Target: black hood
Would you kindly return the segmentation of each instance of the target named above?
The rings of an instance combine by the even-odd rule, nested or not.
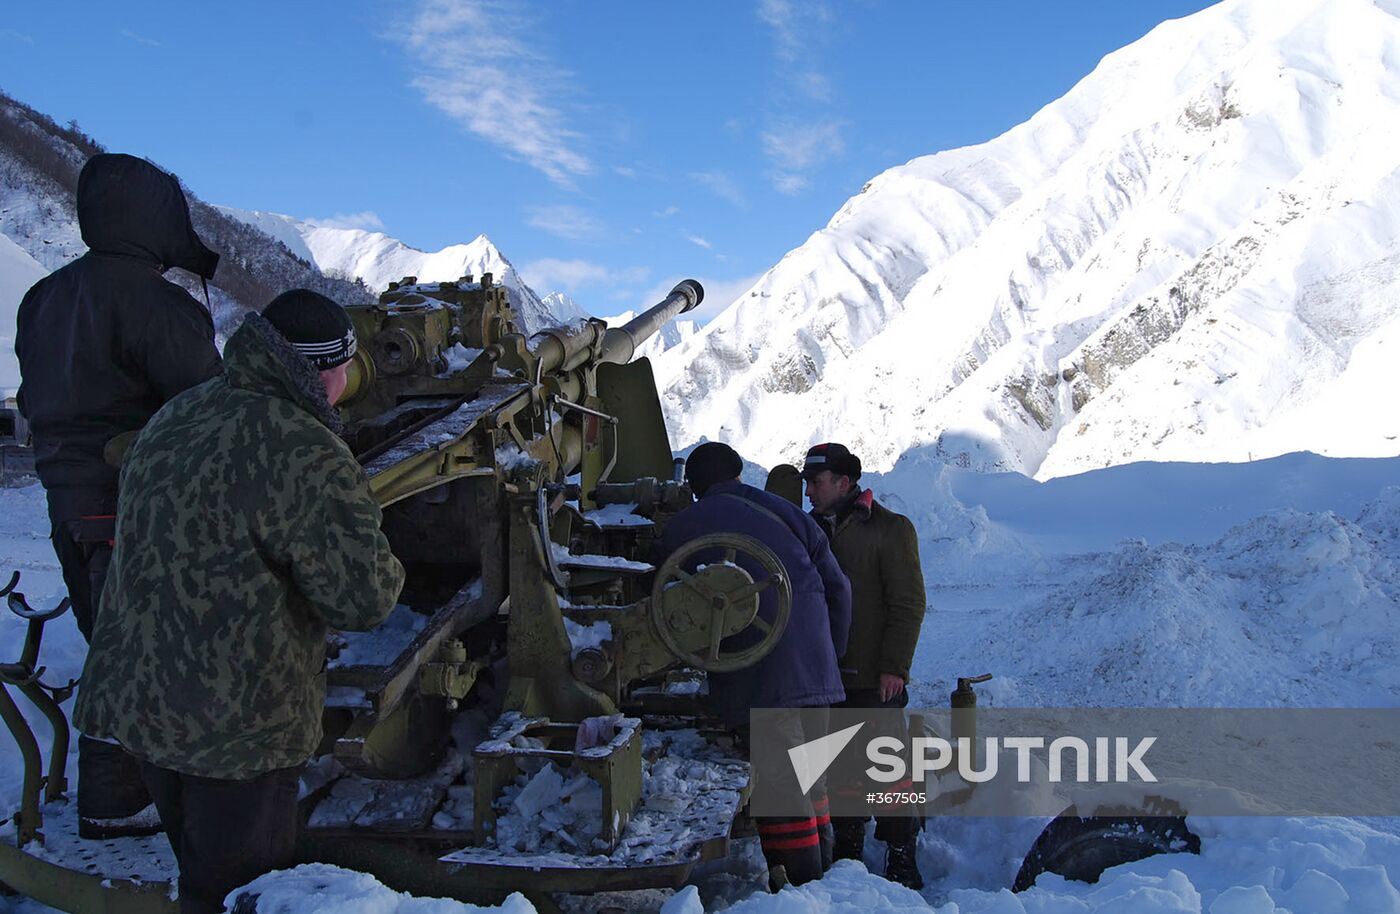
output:
[[[129,155],[104,153],[90,157],[80,173],[77,192],[77,210],[83,240],[92,251],[152,259],[163,268],[180,267],[206,279],[213,279],[219,256],[204,245],[193,228],[187,201],[176,179],[144,160]]]

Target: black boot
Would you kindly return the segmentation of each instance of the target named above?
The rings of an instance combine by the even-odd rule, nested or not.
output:
[[[851,819],[844,818],[831,820],[835,829],[833,855],[834,860],[849,859],[862,860],[865,835],[865,821],[860,819]]]
[[[80,735],[79,744],[77,805],[79,817],[78,835],[84,839],[104,840],[121,837],[154,835],[161,830],[161,822],[141,776],[140,763],[120,746]]]
[[[915,890],[921,890],[924,885],[923,879],[918,869],[916,857],[917,843],[912,836],[909,840],[896,843],[890,843],[887,848],[885,878]]]

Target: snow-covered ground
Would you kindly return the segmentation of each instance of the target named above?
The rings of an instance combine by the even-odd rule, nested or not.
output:
[[[986,705],[1341,706],[1396,705],[1400,689],[1400,458],[1346,461],[1302,453],[1242,465],[1135,464],[1041,483],[1013,474],[985,476],[957,471],[912,453],[889,473],[866,478],[880,498],[916,519],[931,605],[915,664],[914,703],[942,707],[955,676],[992,671],[997,678],[979,689]],[[937,910],[942,914],[1064,914],[1084,912],[1400,912],[1400,829],[1394,820],[1191,818],[1190,825],[1202,839],[1202,855],[1161,856],[1111,870],[1092,887],[1046,876],[1030,891],[1014,896],[1006,888],[1044,820],[952,818],[932,820],[921,837],[920,859],[930,883],[920,895],[883,881],[878,844],[869,843],[866,866],[843,863],[819,882],[772,897],[760,891],[761,871],[753,841],[739,842],[732,860],[701,870],[694,886],[674,895],[650,892],[607,902],[626,908],[689,914],[725,909],[752,914]],[[471,912],[470,905],[400,896],[366,876],[316,866],[266,877],[259,884],[289,912]],[[42,492],[32,487],[0,491],[0,567],[21,569],[31,602],[48,605],[62,596],[62,584],[47,541]],[[83,650],[69,616],[49,626],[43,658],[52,679],[78,674]],[[19,761],[16,750],[0,740],[0,797],[11,803],[18,789]],[[17,651],[23,627],[8,616],[0,620],[0,646]],[[516,896],[502,910],[528,912],[528,902]]]

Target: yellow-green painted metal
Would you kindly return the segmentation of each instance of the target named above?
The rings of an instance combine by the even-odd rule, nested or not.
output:
[[[510,728],[510,738],[496,738],[480,746],[473,752],[475,780],[475,835],[478,844],[494,836],[497,815],[495,801],[501,790],[518,776],[520,762],[549,761],[580,770],[602,787],[602,830],[599,839],[609,853],[616,849],[642,795],[641,735],[635,721],[625,722],[620,733],[606,746],[581,752],[576,750],[579,725],[555,723],[545,718],[535,719],[523,718]],[[544,742],[543,748],[519,748],[512,744],[519,736]]]
[[[577,722],[590,717],[617,713],[617,706],[609,696],[574,677],[570,661],[571,645],[564,624],[556,587],[561,575],[551,551],[551,543],[541,522],[545,505],[540,492],[513,498],[510,533],[510,625],[508,635],[508,654],[512,670],[504,707],[528,717]]]
[[[60,910],[80,914],[176,914],[179,905],[170,898],[171,885],[164,883],[143,883],[124,878],[121,874],[93,874],[70,869],[0,841],[0,881],[18,893]]]
[[[60,705],[74,693],[76,679],[60,686],[45,684],[40,677],[44,670],[38,663],[45,624],[67,611],[70,604],[66,597],[53,609],[39,612],[29,606],[23,593],[16,590],[22,576],[16,571],[0,592],[12,612],[26,620],[26,633],[19,660],[0,664],[0,716],[20,750],[23,768],[20,808],[13,816],[18,845],[22,847],[38,838],[42,822],[40,796],[46,803],[61,800],[67,791],[66,765],[70,736],[69,726]],[[48,720],[52,736],[48,771],[44,772],[42,754],[29,723],[9,692],[10,687],[16,689]]]
[[[792,608],[791,584],[781,561],[766,545],[752,537],[736,534],[712,534],[690,541],[669,556],[657,572],[651,599],[651,615],[655,630],[676,660],[710,672],[736,671],[754,664],[772,650],[786,628]],[[751,628],[760,636],[756,642],[737,649],[724,648],[723,640]],[[769,621],[758,614],[760,594],[771,588],[774,593],[774,618]],[[761,568],[763,575],[757,580],[735,562],[741,553]],[[687,570],[702,560],[706,567],[697,571]]]
[[[606,434],[608,447],[616,456],[608,479],[627,481],[648,477],[663,479],[671,476],[673,455],[661,408],[650,361],[644,358],[628,364],[600,366],[597,377],[598,397],[602,410],[617,419]]]

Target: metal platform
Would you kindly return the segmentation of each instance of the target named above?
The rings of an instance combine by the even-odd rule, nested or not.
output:
[[[0,870],[13,890],[61,910],[76,910],[122,914],[159,914],[177,911],[175,886],[178,870],[171,847],[164,835],[96,841],[78,838],[76,801],[43,805],[43,841],[30,843],[23,851],[15,846],[15,832],[10,821],[0,826]]]
[[[528,886],[528,893],[580,893],[680,887],[698,863],[727,856],[731,827],[749,796],[750,767],[745,761],[704,741],[694,730],[646,731],[642,732],[648,787],[611,854],[551,850],[534,854],[474,845],[469,823],[460,816],[447,829],[433,826],[434,810],[419,808],[416,800],[430,784],[448,805],[448,782],[470,784],[470,771],[463,772],[458,762],[446,761],[434,774],[403,782],[379,782],[374,804],[386,809],[413,809],[412,824],[391,833],[388,829],[346,822],[342,811],[312,811],[311,821],[322,825],[303,829],[298,856],[373,872],[394,889],[486,904]],[[333,802],[336,792],[332,784],[323,803]],[[471,804],[458,799],[459,808]]]

